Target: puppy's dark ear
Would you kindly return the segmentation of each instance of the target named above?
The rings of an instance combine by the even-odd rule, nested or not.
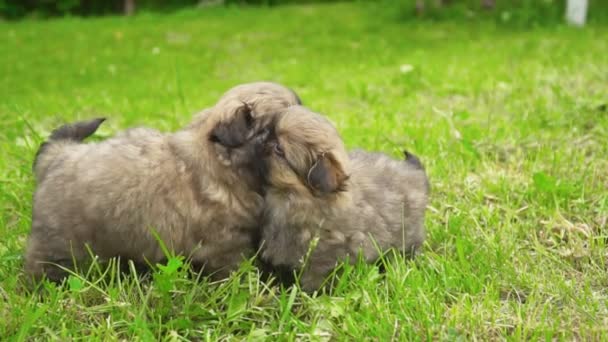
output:
[[[321,155],[309,170],[307,178],[308,183],[311,188],[323,194],[327,194],[343,190],[345,185],[345,182],[348,178],[339,162],[329,152]]]
[[[213,142],[218,143],[226,147],[235,148],[244,144],[251,129],[253,124],[253,120],[251,106],[244,104],[236,109],[232,118],[225,122],[220,122],[212,131],[209,138]]]

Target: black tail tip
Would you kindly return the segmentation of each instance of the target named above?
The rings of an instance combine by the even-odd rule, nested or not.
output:
[[[107,118],[105,117],[99,117],[87,121],[83,121],[83,123],[87,123],[98,128],[103,122],[107,120]]]
[[[405,159],[406,162],[411,165],[419,169],[423,170],[425,168],[424,167],[419,158],[415,155],[406,150],[403,151],[403,152]]]

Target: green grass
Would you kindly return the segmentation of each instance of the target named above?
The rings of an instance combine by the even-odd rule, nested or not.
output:
[[[68,19],[0,24],[0,339],[149,340],[286,339],[411,339],[415,340],[560,339],[600,340],[608,338],[608,196],[608,27],[592,26],[582,30],[566,27],[538,28],[531,31],[512,30],[489,23],[445,22],[398,22],[359,3],[272,8],[218,8],[182,11],[167,15],[142,14],[133,18]],[[75,276],[64,289],[48,286],[48,295],[40,300],[18,289],[25,240],[31,224],[31,197],[35,185],[30,168],[37,145],[52,129],[64,122],[105,114],[109,119],[99,133],[104,137],[136,124],[172,131],[188,123],[193,113],[214,103],[223,91],[238,83],[265,79],[279,81],[296,89],[307,106],[332,118],[349,146],[383,151],[397,156],[403,147],[417,153],[426,164],[433,191],[427,218],[428,238],[423,254],[413,262],[391,264],[384,275],[372,266],[349,267],[333,294],[311,297],[295,289],[282,289],[259,282],[257,270],[247,263],[230,280],[216,284],[187,278],[178,258],[155,272],[153,281],[143,282],[134,277],[116,277],[113,269],[103,278],[96,269],[86,280]]]

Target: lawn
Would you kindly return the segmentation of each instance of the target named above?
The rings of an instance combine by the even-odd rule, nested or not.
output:
[[[224,8],[194,9],[165,14],[143,14],[130,18],[67,19],[0,23],[0,339],[114,340],[323,339],[353,340],[564,339],[602,340],[608,338],[608,71],[608,27],[511,29],[488,22],[400,22],[383,10],[370,9],[365,3],[264,8]],[[144,125],[168,131],[186,125],[196,111],[212,105],[224,91],[237,83],[271,79],[295,88],[307,106],[332,118],[348,146],[383,151],[398,158],[403,147],[418,154],[425,164],[432,184],[432,198],[426,221],[428,240],[417,260],[389,264],[385,274],[366,264],[349,268],[331,295],[308,296],[295,288],[282,289],[259,281],[256,269],[247,263],[227,281],[215,283],[187,278],[177,259],[155,272],[153,281],[141,281],[136,277],[101,276],[95,269],[88,278],[73,277],[63,289],[47,285],[47,294],[42,300],[19,289],[24,244],[31,224],[31,199],[35,184],[30,167],[38,145],[52,129],[67,121],[103,115],[108,117],[96,138],[101,139],[131,126]]]

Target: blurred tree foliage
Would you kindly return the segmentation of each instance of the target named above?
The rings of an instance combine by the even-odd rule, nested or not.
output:
[[[400,19],[405,20],[420,18],[435,20],[458,19],[495,18],[498,22],[513,24],[517,26],[535,26],[563,22],[567,0],[384,0],[390,11],[398,14]],[[588,15],[588,22],[608,22],[608,0],[589,0]]]
[[[383,9],[397,15],[400,20],[425,19],[436,20],[457,19],[494,18],[500,22],[528,26],[541,25],[550,23],[563,22],[566,0],[354,0],[377,4]],[[157,10],[164,10],[195,5],[199,3],[210,2],[223,3],[227,5],[235,4],[264,5],[268,6],[298,3],[313,3],[332,2],[337,0],[0,0],[0,17],[11,19],[27,16],[43,17],[67,15],[79,15],[83,16],[128,13],[134,8],[126,3],[136,4],[136,9]],[[608,0],[589,0],[589,9],[588,18],[589,22],[600,21],[608,22]]]
[[[128,1],[124,0],[0,0],[0,16],[9,19],[20,18],[24,16],[29,15],[40,17],[45,17],[67,15],[78,15],[85,16],[102,15],[124,13],[126,9]],[[134,2],[138,8],[144,8],[150,10],[163,10],[196,5],[201,0],[135,0]]]
[[[224,4],[238,4],[261,5],[266,5],[270,6],[291,4],[306,3],[308,4],[313,3],[324,3],[339,2],[343,2],[346,0],[224,0]]]

